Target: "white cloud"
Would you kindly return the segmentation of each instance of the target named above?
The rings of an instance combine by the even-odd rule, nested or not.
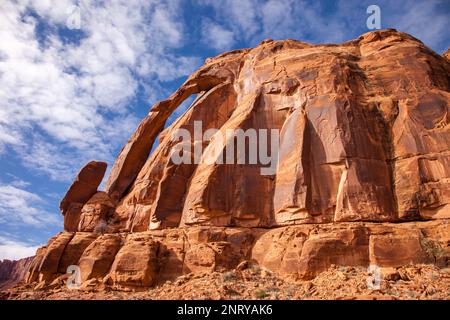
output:
[[[30,186],[31,184],[30,182],[23,180],[13,174],[7,173],[6,176],[8,176],[11,180],[8,184],[18,188],[25,188]]]
[[[250,40],[261,30],[260,19],[261,14],[260,11],[261,2],[254,0],[226,0],[222,1],[208,0],[198,0],[199,4],[210,6],[214,9],[217,19],[220,19],[223,25],[229,28],[242,39],[246,40]]]
[[[15,240],[11,240],[11,238],[7,238],[0,235],[0,261],[4,259],[13,260],[17,260],[23,258],[30,257],[35,255],[36,251],[40,246],[38,246],[28,243],[20,241]]]
[[[202,38],[204,43],[215,49],[220,51],[227,50],[231,48],[235,41],[233,32],[214,22],[207,20],[203,22],[202,31]]]
[[[29,246],[19,243],[11,243],[9,244],[0,244],[0,260],[4,259],[13,260],[17,260],[28,257],[34,256],[39,246]]]
[[[146,1],[142,0],[105,2],[80,1],[81,24],[80,37],[77,41],[67,42],[60,35],[59,31],[68,32],[65,24],[69,14],[69,9],[76,1],[7,1],[2,3],[2,17],[0,21],[0,130],[0,157],[9,145],[22,159],[25,166],[42,172],[57,180],[71,180],[76,172],[84,162],[93,159],[113,161],[117,151],[130,135],[139,121],[131,107],[141,85],[149,92],[154,88],[160,88],[161,82],[175,79],[190,73],[199,63],[198,58],[179,56],[172,52],[183,44],[183,25],[179,18],[179,1]],[[154,98],[162,97],[152,92]],[[31,9],[35,14],[29,15]]]
[[[262,14],[263,24],[265,31],[270,33],[277,30],[278,26],[286,23],[290,23],[291,17],[288,13],[292,11],[291,7],[292,3],[291,1],[281,1],[271,0],[262,5]]]
[[[36,227],[44,227],[49,224],[55,224],[59,222],[56,216],[47,212],[42,208],[43,200],[36,194],[28,191],[22,188],[11,185],[0,184],[0,223],[3,225],[22,225],[24,224]]]

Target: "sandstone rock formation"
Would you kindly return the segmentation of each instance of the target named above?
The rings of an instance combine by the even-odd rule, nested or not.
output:
[[[198,226],[131,233],[119,233],[99,235],[79,232],[74,233],[62,232],[50,241],[48,247],[37,254],[35,261],[39,261],[39,268],[31,268],[26,278],[29,282],[40,281],[48,284],[63,273],[69,264],[79,265],[83,283],[94,279],[99,283],[103,282],[113,288],[139,288],[163,283],[167,280],[173,280],[184,274],[223,271],[235,268],[242,262],[253,261],[263,267],[280,275],[297,279],[311,279],[333,265],[395,267],[414,264],[435,264],[441,267],[450,266],[450,225],[437,220],[426,222],[406,222],[401,224],[360,222],[345,222],[334,224],[304,224],[270,229]]]
[[[205,224],[217,226],[270,227],[289,224],[343,221],[394,221],[438,218],[450,216],[449,174],[449,63],[411,36],[391,30],[369,33],[342,45],[312,45],[294,40],[266,41],[256,48],[230,52],[209,60],[195,73],[167,100],[155,105],[150,113],[155,120],[144,119],[128,144],[138,144],[146,157],[153,145],[147,141],[140,143],[143,127],[160,128],[172,111],[190,94],[202,92],[187,112],[161,135],[158,147],[143,165],[137,160],[128,165],[121,159],[134,159],[128,148],[124,148],[115,164],[108,182],[107,192],[114,198],[122,195],[116,208],[118,231],[145,231],[151,226],[164,227]],[[204,133],[208,128],[229,129],[279,129],[281,133],[279,161],[276,173],[272,177],[259,174],[260,164],[187,164],[175,165],[169,157],[176,141],[172,135],[177,128],[185,128],[192,132],[195,120],[202,120]],[[203,156],[210,149],[221,146],[213,139],[204,149]],[[134,173],[122,178],[120,172],[126,170]],[[121,190],[110,186],[124,184]]]
[[[60,204],[60,208],[63,215],[65,215],[64,224],[65,231],[75,231],[78,229],[78,225],[82,211],[83,205],[95,195],[106,171],[107,165],[105,162],[92,161],[88,163],[81,169],[76,178],[66,193]],[[82,228],[86,227],[82,223]]]
[[[5,289],[11,287],[15,285],[24,279],[25,275],[28,271],[30,265],[35,257],[30,257],[17,260],[9,260],[5,259],[0,262],[0,289]]]
[[[83,281],[97,280],[113,287],[144,287],[191,272],[232,269],[244,260],[253,260],[262,266],[283,275],[307,279],[315,276],[333,264],[365,266],[372,264],[389,267],[415,263],[431,263],[448,266],[450,235],[448,220],[450,216],[450,62],[410,35],[390,29],[366,33],[357,39],[341,44],[314,45],[294,40],[266,40],[255,48],[232,51],[210,59],[167,99],[154,105],[120,153],[112,169],[104,192],[97,189],[106,168],[103,163],[93,162],[83,168],[60,205],[65,218],[65,229],[38,252],[26,280],[48,283],[62,273],[68,264],[79,264]],[[225,146],[236,139],[219,140],[230,129],[280,130],[280,145],[275,172],[262,174],[268,163],[211,163],[206,161],[213,150],[225,152]],[[179,141],[177,129],[185,129],[192,137],[186,157],[206,160],[199,163],[174,163],[171,156]],[[188,110],[168,128],[164,129],[166,121],[176,108],[193,93],[198,95]],[[217,132],[207,141],[196,135],[197,121],[201,121],[201,134],[215,128]],[[258,144],[274,144],[272,140],[257,136]],[[160,141],[154,152],[150,152],[157,137]]]

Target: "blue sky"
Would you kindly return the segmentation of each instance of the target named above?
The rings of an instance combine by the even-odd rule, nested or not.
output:
[[[78,170],[88,161],[93,159],[107,161],[111,167],[115,157],[153,103],[168,96],[207,58],[228,50],[254,46],[266,38],[280,39],[293,38],[313,43],[340,42],[355,38],[366,31],[367,7],[373,3],[381,7],[381,28],[393,28],[413,34],[440,54],[450,46],[449,22],[450,12],[450,1],[363,1],[243,0],[204,0],[182,1],[175,0],[81,1],[59,0],[49,1],[3,0],[0,7],[0,258],[18,258],[33,255],[36,247],[46,243],[48,238],[62,229],[63,218],[59,212],[58,204]],[[171,122],[187,107],[186,103],[171,118]]]

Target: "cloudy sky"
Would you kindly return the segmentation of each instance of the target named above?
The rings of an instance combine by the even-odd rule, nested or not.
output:
[[[59,0],[0,0],[0,258],[18,258],[33,255],[36,247],[46,243],[47,239],[62,229],[63,220],[57,206],[79,168],[86,162],[93,159],[106,161],[111,165],[120,149],[153,103],[166,97],[179,86],[190,73],[202,64],[206,58],[231,49],[254,46],[266,38],[280,39],[293,38],[314,43],[346,41],[366,32],[367,7],[374,3],[380,7],[382,28],[392,27],[412,34],[440,54],[450,45],[449,21],[450,13],[450,1],[402,1],[382,1],[224,0],[167,0],[81,1]],[[176,110],[178,115],[184,110]]]

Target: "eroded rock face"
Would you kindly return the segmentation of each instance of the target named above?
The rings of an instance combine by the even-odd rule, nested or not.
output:
[[[28,281],[48,281],[61,273],[68,263],[80,264],[83,282],[95,279],[111,286],[146,287],[187,273],[206,272],[235,268],[241,261],[252,260],[266,268],[286,276],[309,279],[333,265],[375,265],[393,267],[413,263],[433,263],[448,266],[450,202],[450,64],[447,58],[438,55],[412,36],[389,29],[366,33],[357,39],[338,45],[315,45],[293,40],[276,41],[266,40],[255,48],[232,51],[208,60],[169,98],[154,105],[120,153],[112,169],[104,191],[97,190],[106,166],[102,164],[88,164],[80,173],[61,203],[66,231],[50,241],[37,255],[30,269]],[[226,153],[225,146],[235,140],[234,136],[221,140],[228,130],[249,130],[279,131],[279,147],[273,172],[266,170],[270,163],[209,162],[212,150]],[[183,155],[186,159],[201,159],[200,163],[175,163],[171,157],[179,144],[179,128],[192,136]],[[198,95],[188,110],[170,126],[164,129],[165,122],[177,107],[192,94]],[[266,141],[258,135],[257,142],[268,145],[275,144],[268,136]],[[210,140],[200,137],[211,129],[217,129]],[[149,157],[155,138],[160,141]]]
[[[58,273],[66,273],[68,267],[72,265],[77,265],[82,255],[85,251],[88,246],[98,237],[98,234],[93,233],[77,232],[66,246],[58,264]]]
[[[102,279],[109,271],[116,255],[124,241],[124,236],[119,234],[106,234],[99,237],[90,244],[85,250],[79,260],[78,264],[80,268],[81,275],[81,279],[83,282],[91,279]]]
[[[156,280],[158,269],[157,255],[159,247],[159,242],[154,240],[149,233],[140,233],[130,234],[116,256],[110,272],[110,277],[113,283],[120,285],[143,287],[147,287],[153,284]]]
[[[380,265],[388,267],[397,267],[405,265],[420,264],[433,262],[433,256],[427,253],[425,245],[423,243],[423,238],[416,232],[403,232],[399,234],[380,235],[371,237],[369,251],[370,249],[370,262],[375,265]]]
[[[30,257],[17,260],[9,260],[5,259],[0,262],[0,289],[2,290],[13,286],[25,279],[25,275],[26,275],[34,258],[35,257]]]
[[[446,218],[450,215],[449,159],[450,141],[448,109],[450,96],[449,61],[437,55],[412,36],[392,30],[383,30],[369,33],[341,45],[312,45],[294,40],[266,41],[255,48],[235,51],[210,59],[168,99],[154,106],[150,114],[155,120],[145,119],[130,141],[145,149],[145,159],[151,147],[147,140],[158,133],[141,133],[143,125],[160,129],[173,108],[190,94],[201,92],[190,109],[160,135],[160,142],[154,153],[145,162],[135,161],[127,147],[121,152],[109,179],[107,191],[112,197],[120,198],[115,214],[118,218],[117,231],[144,231],[148,229],[194,225],[265,227],[294,224],[348,221],[389,221]],[[176,164],[169,158],[178,140],[174,135],[176,129],[185,128],[193,135],[194,121],[202,121],[202,133],[211,128],[217,128],[223,134],[229,129],[277,129],[280,133],[280,147],[277,167],[273,175],[261,175],[261,164]],[[223,149],[220,139],[202,141],[194,137],[191,144],[192,154],[199,143],[203,146],[202,160],[213,149]],[[121,174],[128,170],[134,172],[121,179]],[[127,169],[128,156],[133,169]],[[147,139],[145,143],[138,143],[138,138]]]
[[[115,288],[129,287],[134,288],[147,287],[175,279],[183,274],[230,270],[247,261],[252,261],[262,267],[283,276],[299,279],[311,279],[333,265],[395,267],[413,264],[432,263],[444,267],[450,266],[450,225],[439,220],[424,222],[406,222],[402,224],[386,223],[350,222],[288,226],[271,229],[250,228],[195,227],[158,230],[125,234],[106,234],[98,236],[91,233],[79,232],[74,234],[62,233],[51,240],[41,253],[40,268],[30,269],[31,273],[28,277],[29,282],[40,280],[43,284],[49,284],[63,273],[69,264],[79,265],[83,283],[92,279]]]
[[[40,277],[40,280],[47,280],[53,278],[53,275],[58,273],[59,264],[65,250],[69,243],[72,239],[75,233],[65,232],[61,232],[55,237],[53,241],[49,242],[47,250],[43,256],[38,269]]]
[[[88,163],[81,169],[76,178],[66,193],[60,204],[61,211],[64,215],[73,203],[81,205],[85,204],[97,191],[97,189],[101,182],[106,171],[107,166],[106,162],[92,161]]]
[[[104,192],[97,192],[91,197],[81,209],[79,222],[78,229],[79,231],[100,232],[104,232],[107,228],[114,211],[114,204],[110,197]]]

